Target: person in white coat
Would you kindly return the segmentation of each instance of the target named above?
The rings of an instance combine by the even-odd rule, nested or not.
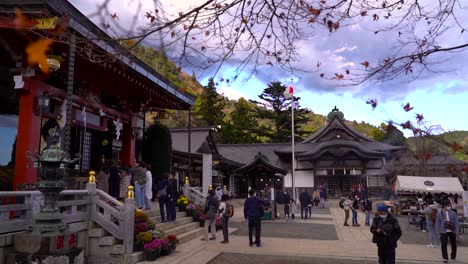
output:
[[[145,200],[144,198],[145,204],[145,209],[147,210],[151,210],[151,200],[153,195],[152,188],[152,174],[150,170],[150,166],[148,166],[147,169],[146,175],[145,194]]]

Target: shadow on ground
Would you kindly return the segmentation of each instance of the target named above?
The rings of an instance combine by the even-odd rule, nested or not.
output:
[[[225,253],[222,253],[208,263],[210,264],[236,264],[240,263],[245,264],[260,264],[258,263],[267,264],[328,264],[375,264],[377,260],[355,260],[351,259],[331,258],[313,257],[291,256],[267,255],[253,254]],[[403,262],[397,262],[400,264],[408,264]]]
[[[262,236],[265,237],[288,238],[309,239],[318,240],[338,240],[334,225],[321,224],[305,223],[299,223],[291,221],[286,223],[274,223],[268,222],[262,223]],[[233,235],[248,236],[248,226],[246,221],[242,223],[231,223],[228,227],[237,228],[239,229],[233,233]]]

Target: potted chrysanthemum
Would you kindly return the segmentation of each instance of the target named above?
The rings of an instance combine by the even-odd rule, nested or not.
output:
[[[151,242],[144,245],[145,259],[148,261],[154,261],[160,256],[162,248],[163,242],[163,240],[159,238],[151,241]]]

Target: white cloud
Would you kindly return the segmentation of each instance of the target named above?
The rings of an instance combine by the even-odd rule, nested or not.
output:
[[[245,95],[238,91],[234,88],[230,86],[224,86],[218,89],[218,93],[223,94],[223,95],[231,100],[238,100],[243,97],[243,98],[247,98],[246,95]]]
[[[343,47],[335,50],[334,52],[336,53],[340,53],[346,51],[352,51],[358,48],[357,45],[354,45],[354,46],[350,48],[346,46]]]

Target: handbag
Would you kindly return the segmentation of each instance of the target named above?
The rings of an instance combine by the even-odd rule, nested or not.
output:
[[[456,226],[453,222],[447,221],[444,222],[444,227],[447,229],[452,231],[453,232],[457,231],[456,230]]]

